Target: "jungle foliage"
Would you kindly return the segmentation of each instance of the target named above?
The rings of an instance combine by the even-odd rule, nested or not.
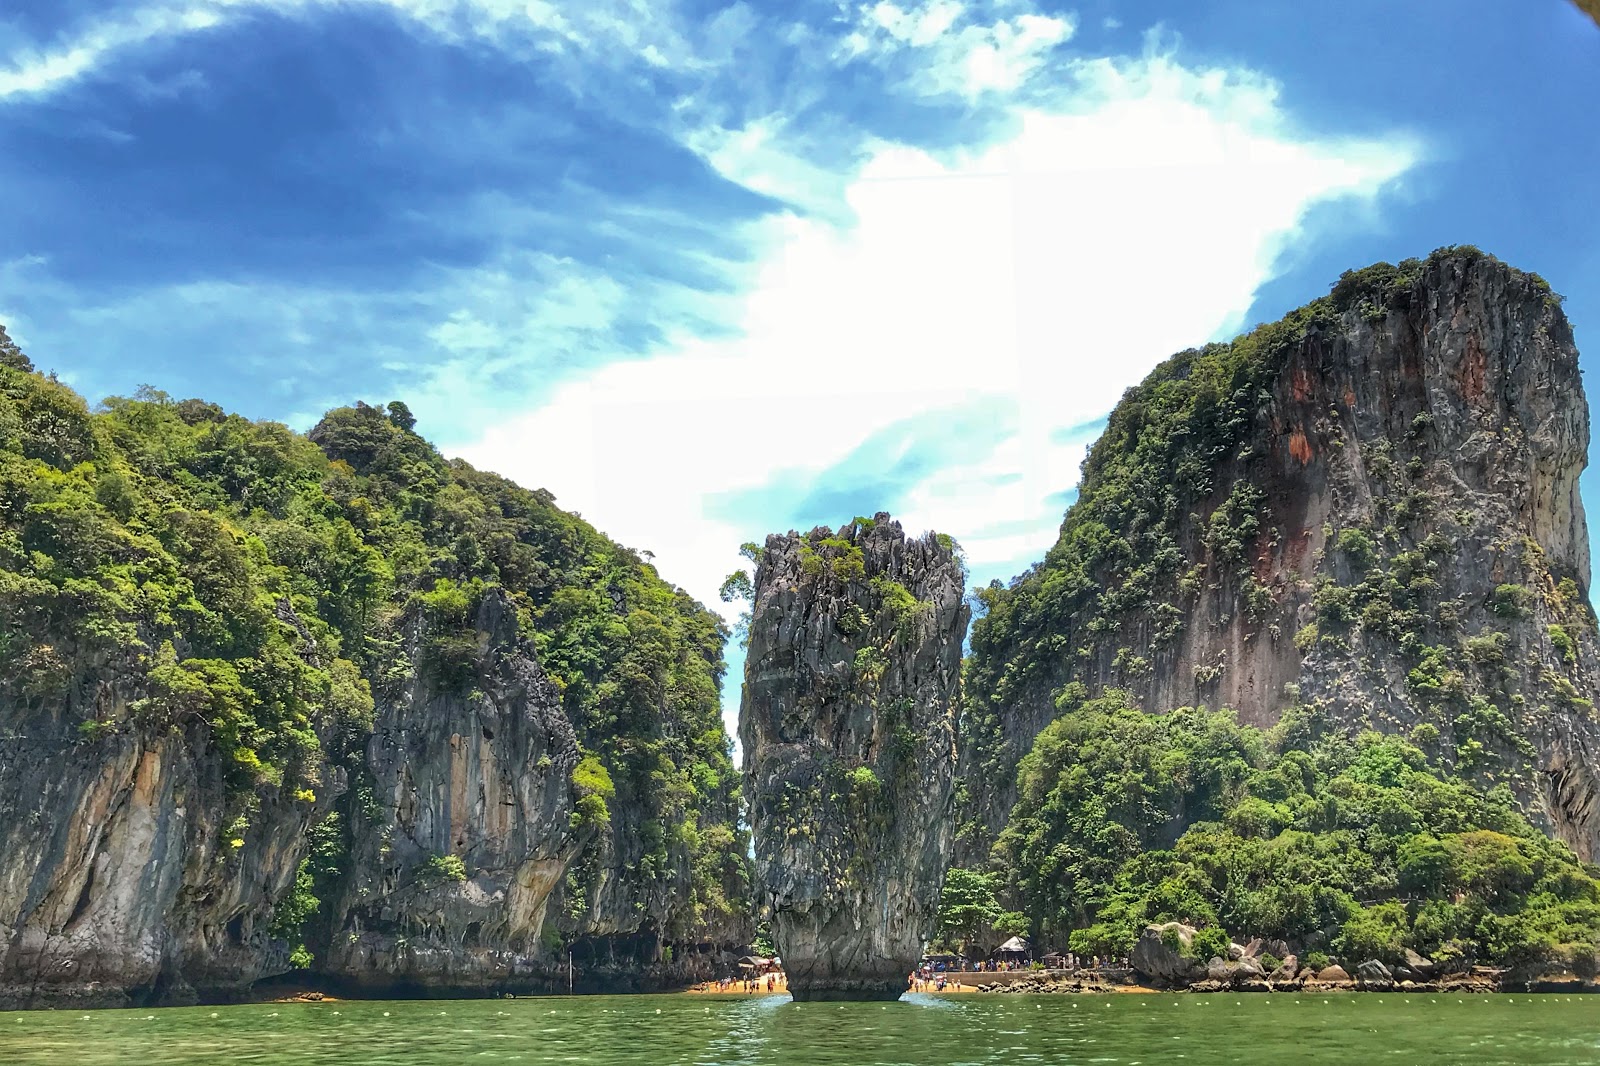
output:
[[[1519,814],[1504,786],[1486,792],[1429,761],[1423,751],[1398,737],[1324,731],[1307,710],[1293,707],[1271,732],[1241,726],[1226,712],[1185,709],[1146,715],[1115,690],[1070,708],[1041,734],[1019,769],[1019,801],[994,850],[994,865],[1008,880],[1001,897],[1020,901],[1039,939],[1084,953],[1125,954],[1147,923],[1176,920],[1242,937],[1277,938],[1348,961],[1396,961],[1407,947],[1438,958],[1462,957],[1509,965],[1550,957],[1591,966],[1600,935],[1600,869],[1580,863],[1567,846],[1546,837]]]
[[[746,863],[737,822],[737,780],[719,713],[725,628],[717,616],[659,577],[647,561],[556,506],[552,496],[444,457],[416,432],[404,403],[336,408],[305,436],[276,423],[250,421],[199,399],[178,400],[148,387],[93,408],[53,376],[39,375],[0,331],[0,698],[23,717],[76,707],[78,743],[100,743],[126,732],[182,732],[224,768],[230,838],[242,841],[263,801],[316,802],[329,760],[357,767],[378,704],[418,672],[434,687],[472,693],[479,683],[477,613],[486,595],[503,595],[557,687],[586,754],[574,783],[584,825],[638,838],[623,851],[643,856],[636,873],[648,882],[687,874],[694,887],[663,935],[692,937],[703,922],[739,910]],[[72,697],[109,662],[140,696],[121,712]],[[414,660],[404,636],[412,620],[427,634]],[[284,907],[315,906],[309,880]]]

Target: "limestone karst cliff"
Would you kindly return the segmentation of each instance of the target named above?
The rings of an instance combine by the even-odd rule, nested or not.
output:
[[[716,954],[745,947],[750,935],[746,841],[738,825],[738,782],[720,720],[723,624],[638,557],[536,493],[444,459],[415,433],[403,404],[334,410],[308,437],[147,390],[93,412],[63,384],[38,373],[0,333],[0,947],[0,1004],[178,1002],[236,997],[258,979],[288,972],[350,988],[434,993],[565,988],[568,952],[577,963],[576,987],[632,987],[704,975]]]
[[[839,529],[768,537],[757,568],[740,724],[755,845],[758,892],[773,915],[774,937],[796,999],[898,998],[932,928],[950,844],[948,809],[955,763],[955,710],[962,646],[969,614],[963,598],[965,572],[949,540],[931,535],[908,540],[897,522],[882,513]]]
[[[985,617],[975,624],[967,677],[959,852],[978,862],[1012,809],[1017,763],[1056,714],[1110,688],[1124,690],[1147,712],[1197,705],[1233,708],[1247,724],[1270,725],[1291,706],[1340,731],[1370,729],[1422,738],[1442,766],[1489,783],[1506,782],[1527,815],[1588,859],[1600,855],[1600,730],[1595,720],[1596,634],[1589,598],[1588,538],[1577,480],[1586,463],[1590,425],[1571,330],[1548,284],[1472,249],[1443,249],[1428,258],[1347,273],[1329,296],[1231,343],[1178,354],[1125,395],[1084,464],[1080,494],[1046,560],[1008,586],[984,589]]]

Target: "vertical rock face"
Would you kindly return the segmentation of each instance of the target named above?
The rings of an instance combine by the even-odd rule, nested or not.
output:
[[[1589,592],[1588,534],[1577,482],[1587,458],[1589,421],[1571,330],[1547,284],[1469,248],[1347,274],[1330,296],[1233,343],[1177,355],[1123,399],[1085,465],[1080,496],[1046,562],[1005,589],[991,589],[988,617],[973,634],[961,852],[978,860],[1011,809],[1016,764],[1063,705],[1113,686],[1127,690],[1150,712],[1199,704],[1234,708],[1247,723],[1270,726],[1290,707],[1341,730],[1374,729],[1416,736],[1449,766],[1509,784],[1529,815],[1589,859],[1600,854],[1600,737],[1593,706],[1599,662]]]
[[[64,660],[78,665],[65,701],[40,706],[0,699],[0,1005],[126,1006],[134,1002],[181,1003],[242,993],[255,979],[287,968],[287,946],[268,935],[273,903],[293,884],[307,826],[322,816],[338,787],[336,771],[326,771],[324,796],[306,802],[282,790],[263,793],[248,832],[236,837],[230,823],[239,808],[224,784],[224,767],[207,755],[207,726],[192,721],[182,728],[148,728],[130,722],[125,708],[144,694],[134,663],[79,655],[64,646]],[[75,724],[85,719],[130,723],[100,738],[83,734]]]
[[[581,758],[577,739],[556,691],[517,632],[514,612],[503,595],[491,594],[479,605],[474,626],[481,642],[471,689],[445,683],[437,670],[422,669],[409,676],[397,698],[383,703],[365,754],[369,792],[354,812],[348,881],[322,969],[350,985],[370,990],[492,988],[541,975],[553,951],[541,944],[547,902],[595,827],[575,824],[571,777]],[[408,643],[414,659],[426,661],[429,633],[420,615],[412,621]]]
[[[719,619],[630,551],[554,505],[553,497],[447,461],[419,436],[403,403],[336,409],[308,436],[158,393],[110,400],[100,412],[32,365],[0,328],[0,1008],[240,999],[261,978],[334,983],[350,990],[464,994],[567,988],[571,957],[580,990],[658,988],[700,979],[753,935],[738,787],[718,704],[725,631]]]
[[[883,514],[839,529],[769,537],[757,569],[740,729],[745,755],[759,890],[772,911],[775,937],[795,999],[894,999],[902,993],[932,927],[951,839],[948,811],[955,762],[955,710],[968,609],[963,601],[965,571],[947,538],[906,539],[898,523]]]

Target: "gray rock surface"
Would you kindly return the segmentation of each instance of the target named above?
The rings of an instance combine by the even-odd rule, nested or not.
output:
[[[1183,954],[1192,944],[1196,932],[1195,928],[1175,921],[1162,924],[1153,924],[1145,927],[1130,954],[1130,963],[1134,970],[1146,978],[1170,984],[1184,984],[1205,974],[1206,967],[1196,960]],[[1181,950],[1174,950],[1166,941],[1168,934],[1175,935],[1181,946]]]
[[[577,986],[591,990],[671,987],[709,977],[718,954],[747,944],[752,931],[746,913],[699,930],[714,951],[661,958],[667,916],[689,909],[688,869],[665,869],[649,880],[636,876],[640,857],[605,826],[574,824],[572,773],[581,756],[573,729],[503,593],[491,590],[471,623],[480,650],[471,686],[447,686],[418,666],[377,702],[375,729],[352,764],[320,762],[311,794],[261,785],[247,797],[229,793],[202,721],[179,733],[141,729],[126,707],[140,697],[132,664],[97,660],[63,704],[37,709],[0,706],[0,722],[17,731],[0,742],[0,1006],[107,1006],[225,1000],[244,996],[254,982],[290,971],[288,942],[271,934],[272,920],[310,849],[310,831],[337,804],[347,820],[347,878],[324,900],[312,979],[366,994],[465,994],[566,989],[564,944],[576,945],[580,967]],[[102,738],[89,739],[71,725],[91,718],[123,724]],[[409,624],[407,660],[421,663],[421,619]],[[645,817],[617,797],[612,819],[637,824]],[[727,898],[739,899],[744,887],[729,884]],[[237,824],[243,803],[257,808]]]
[[[969,613],[963,599],[965,570],[949,544],[932,535],[907,540],[898,523],[881,513],[872,522],[768,538],[757,571],[740,723],[755,844],[757,889],[773,914],[774,936],[795,999],[899,997],[931,931],[950,846],[949,804],[955,763],[955,710],[962,645]]]
[[[1386,966],[1379,960],[1370,959],[1358,965],[1357,974],[1362,980],[1388,980],[1393,976]]]
[[[181,730],[143,728],[127,708],[145,694],[130,678],[142,676],[135,663],[104,656],[83,662],[70,646],[58,649],[85,682],[72,686],[65,700],[41,706],[0,705],[0,891],[0,1007],[37,1005],[124,1006],[140,1002],[183,1003],[242,994],[257,978],[287,969],[287,948],[266,934],[275,902],[291,886],[304,851],[304,831],[323,815],[343,785],[337,769],[322,768],[322,786],[310,801],[275,788],[260,791],[246,829],[240,827],[243,799],[227,792],[222,765],[206,755],[208,725],[192,719]],[[118,720],[123,726],[96,738],[79,732],[75,724],[90,719]]]
[[[1403,959],[1405,967],[1423,979],[1431,978],[1435,973],[1437,969],[1436,965],[1430,960],[1408,947],[1404,949]]]
[[[548,901],[597,827],[574,827],[571,776],[580,758],[578,743],[555,690],[517,633],[515,614],[502,595],[485,596],[475,621],[485,650],[473,691],[441,685],[424,671],[410,677],[396,699],[384,701],[365,755],[375,803],[353,827],[352,870],[322,970],[347,984],[375,992],[395,988],[466,989],[492,987],[535,977],[548,970],[552,952],[540,943]],[[410,643],[416,649],[425,637],[420,616],[412,621]],[[446,857],[459,860],[464,881],[444,872]]]

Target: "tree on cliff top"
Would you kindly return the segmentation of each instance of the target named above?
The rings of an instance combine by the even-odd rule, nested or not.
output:
[[[3,325],[0,325],[0,366],[23,371],[30,371],[34,369],[33,364],[8,335]]]

